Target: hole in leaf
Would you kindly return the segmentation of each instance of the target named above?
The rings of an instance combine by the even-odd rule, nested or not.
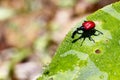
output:
[[[95,53],[99,54],[100,52],[101,54],[101,50],[97,49],[96,48]]]

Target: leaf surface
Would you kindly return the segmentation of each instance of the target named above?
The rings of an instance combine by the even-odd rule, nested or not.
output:
[[[67,35],[59,47],[52,61],[49,65],[45,70],[43,74],[37,79],[40,80],[119,80],[120,78],[120,2],[119,2],[112,4],[105,7],[86,17],[86,19],[80,21],[76,26],[76,27],[71,30]],[[92,37],[95,41],[95,43],[94,43],[87,38],[83,43],[82,47],[81,45],[82,39],[81,39],[74,43],[72,43],[73,39],[72,40],[71,36],[73,32],[77,27],[81,26],[84,21],[85,20],[91,20],[95,22],[96,26],[95,28],[100,31],[103,32],[103,35],[96,36],[92,36]],[[81,35],[76,35],[75,38],[77,38]]]

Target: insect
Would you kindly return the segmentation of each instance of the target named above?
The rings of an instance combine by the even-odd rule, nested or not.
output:
[[[94,39],[90,36],[94,36],[92,35],[97,36],[101,34],[104,34],[98,30],[95,29],[95,23],[92,21],[85,21],[81,24],[83,25],[79,27],[73,32],[71,37],[72,37],[73,39],[76,34],[80,34],[80,38],[79,36],[78,38],[73,40],[72,43],[74,43],[78,40],[83,38],[83,40],[81,44],[82,45],[85,39],[88,38],[89,40],[94,42],[95,43]],[[97,34],[96,33],[97,31]]]

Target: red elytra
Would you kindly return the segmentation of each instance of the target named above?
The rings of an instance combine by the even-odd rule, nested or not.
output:
[[[90,30],[94,28],[95,27],[95,23],[92,21],[86,21],[81,25],[83,26],[85,30]]]

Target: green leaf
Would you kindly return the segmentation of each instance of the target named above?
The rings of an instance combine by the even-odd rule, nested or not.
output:
[[[120,78],[120,36],[120,2],[116,2],[118,3],[115,3],[105,7],[90,15],[84,19],[73,29],[69,32],[64,40],[59,47],[52,61],[49,65],[45,70],[43,74],[37,79],[40,80],[119,80]],[[94,43],[88,39],[85,39],[82,46],[81,45],[82,39],[78,40],[76,43],[72,43],[73,38],[72,40],[71,36],[74,30],[82,24],[84,20],[91,20],[95,22],[96,24],[96,29],[104,33],[103,34],[103,35],[96,36],[92,36],[92,37],[95,41],[95,43]],[[75,38],[79,37],[81,35],[76,35]]]

